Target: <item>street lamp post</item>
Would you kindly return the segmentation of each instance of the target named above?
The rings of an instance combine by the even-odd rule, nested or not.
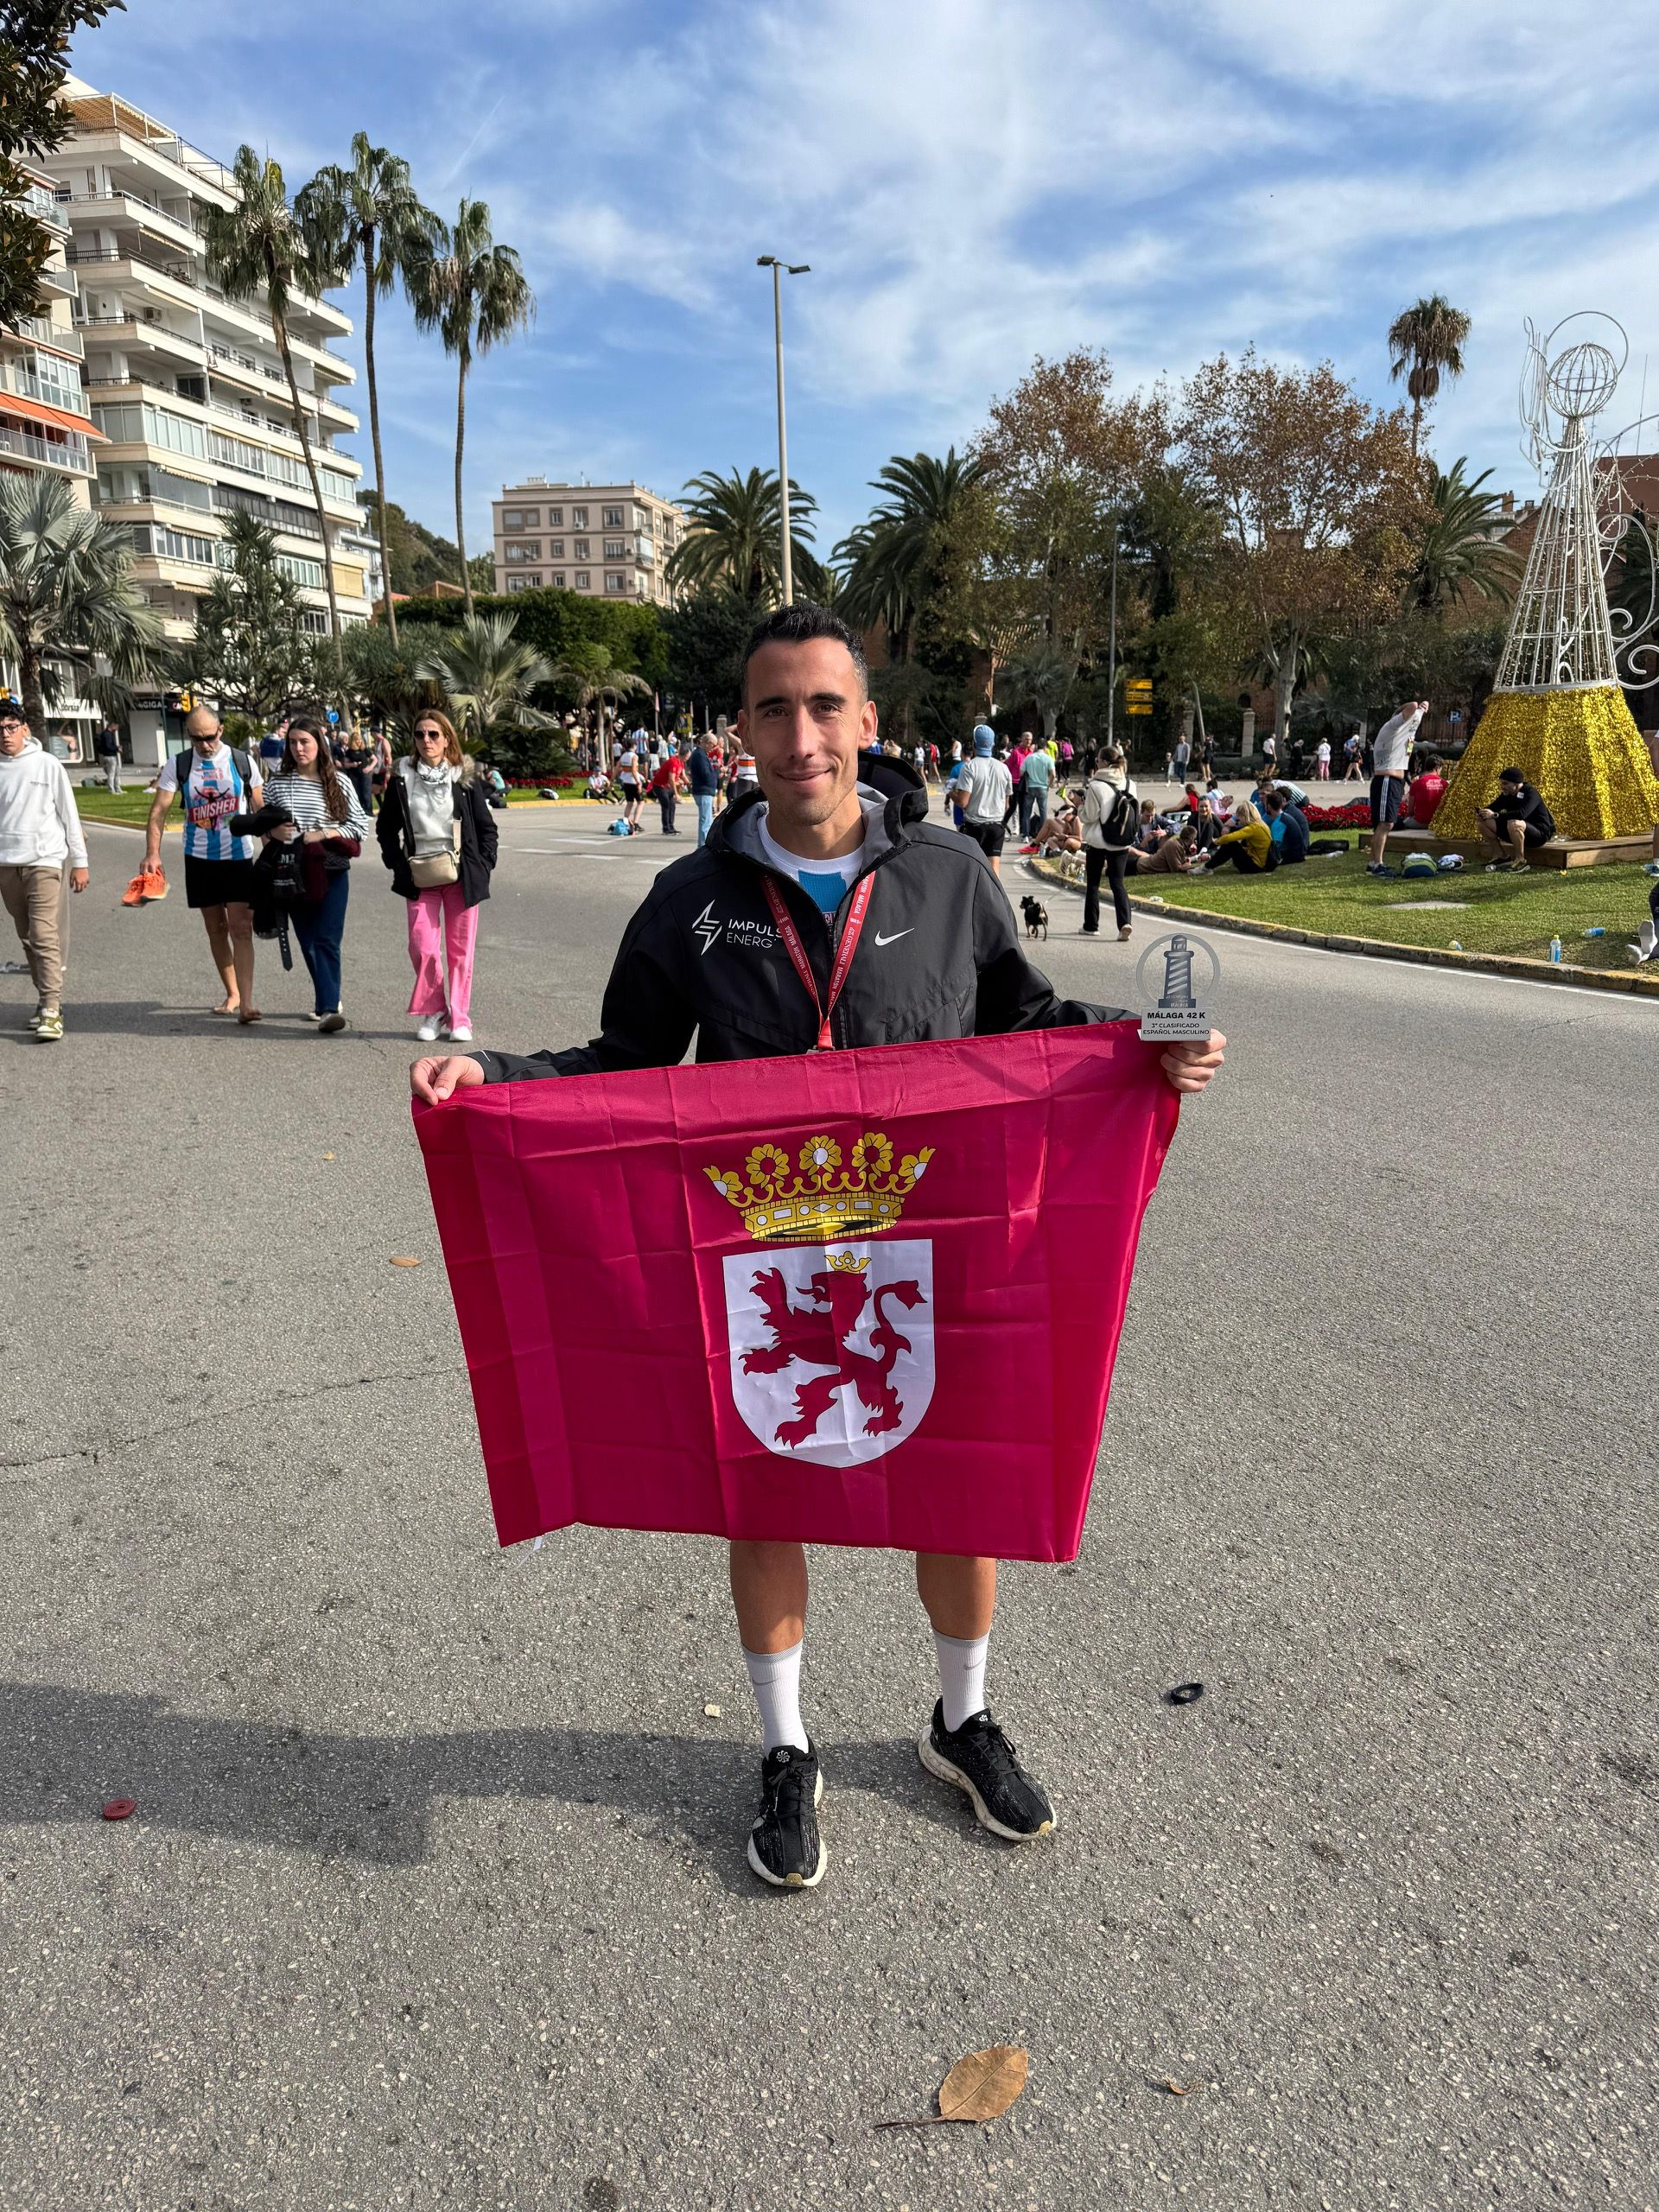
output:
[[[810,273],[810,264],[784,264],[777,257],[765,255],[757,257],[757,265],[772,269],[774,294],[774,328],[780,496],[782,597],[784,606],[792,601],[792,573],[791,537],[790,483],[787,461],[784,361],[781,325],[781,274]]]
[[[1119,532],[1120,524],[1115,518],[1112,551],[1110,602],[1110,632],[1107,736],[1109,750],[1115,742],[1115,707],[1117,629],[1117,576]]]

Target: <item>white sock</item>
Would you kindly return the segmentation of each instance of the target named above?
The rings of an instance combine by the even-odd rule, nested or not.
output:
[[[951,1732],[984,1708],[984,1685],[989,1634],[973,1639],[957,1639],[933,1631],[940,1675],[944,1726]]]
[[[743,1649],[744,1662],[759,1709],[762,1729],[763,1751],[768,1753],[781,1745],[793,1745],[804,1751],[809,1746],[799,1709],[799,1683],[804,1643],[800,1643],[778,1653],[757,1654]]]

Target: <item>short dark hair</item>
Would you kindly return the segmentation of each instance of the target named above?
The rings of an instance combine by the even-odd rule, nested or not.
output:
[[[1525,779],[1523,772],[1519,766],[1506,766],[1499,772],[1499,782],[1510,782],[1524,783]]]
[[[747,669],[755,654],[772,643],[795,645],[825,639],[842,644],[849,654],[857,673],[861,696],[868,696],[868,668],[860,638],[841,618],[827,607],[810,601],[797,601],[775,609],[753,628],[744,648],[741,673],[741,692],[746,704]]]
[[[1275,788],[1259,794],[1260,804],[1268,810],[1275,813],[1282,810],[1285,804],[1284,794]]]

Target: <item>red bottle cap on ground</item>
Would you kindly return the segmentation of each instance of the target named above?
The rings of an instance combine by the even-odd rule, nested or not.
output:
[[[116,1821],[126,1820],[137,1810],[137,1801],[124,1797],[111,1800],[102,1807],[102,1817],[106,1821]]]

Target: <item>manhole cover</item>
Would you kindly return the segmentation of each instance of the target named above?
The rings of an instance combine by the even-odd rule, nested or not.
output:
[[[1470,902],[1436,899],[1389,901],[1390,907],[1395,910],[1465,910]]]

